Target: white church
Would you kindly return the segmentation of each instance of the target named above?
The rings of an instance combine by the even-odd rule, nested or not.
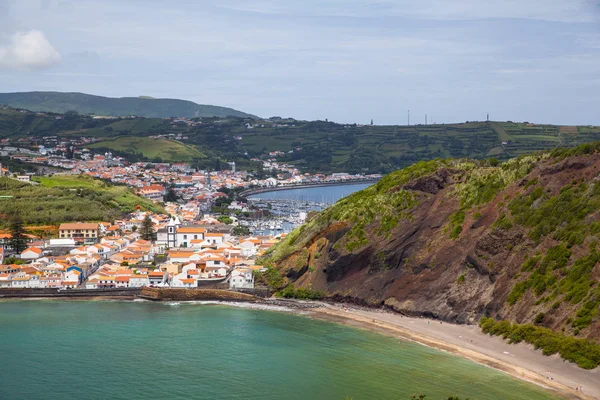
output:
[[[230,239],[231,237],[229,232],[212,233],[208,232],[206,226],[188,225],[182,225],[181,221],[176,217],[172,217],[168,223],[166,229],[160,229],[157,233],[157,239],[156,244],[164,246],[168,248],[190,248],[214,245],[221,243]]]

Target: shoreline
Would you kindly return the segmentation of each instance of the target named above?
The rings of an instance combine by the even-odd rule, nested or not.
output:
[[[403,316],[389,311],[352,306],[348,307],[344,304],[272,298],[254,302],[239,302],[229,299],[217,299],[208,301],[163,299],[157,300],[143,299],[139,297],[111,296],[80,296],[76,297],[53,297],[0,298],[0,304],[4,301],[22,301],[51,300],[74,301],[142,301],[152,303],[192,303],[228,305],[235,307],[243,307],[253,305],[260,305],[262,310],[284,312],[344,325],[419,344],[455,355],[510,375],[515,378],[538,386],[565,399],[574,400],[600,399],[600,368],[585,370],[561,358],[557,355],[545,356],[538,350],[527,344],[509,344],[500,337],[484,334],[477,325],[458,325],[425,318]],[[582,386],[583,392],[575,391],[575,386]]]
[[[312,318],[338,323],[413,342],[465,358],[484,366],[509,374],[513,377],[541,387],[566,399],[600,399],[600,367],[593,370],[584,370],[556,355],[544,356],[541,352],[526,344],[509,344],[500,337],[493,337],[482,333],[477,325],[459,325],[422,318],[407,317],[387,311],[370,309],[352,308],[337,304],[333,305],[324,303],[320,307],[310,309],[305,314]],[[582,386],[583,392],[575,391],[575,386]]]

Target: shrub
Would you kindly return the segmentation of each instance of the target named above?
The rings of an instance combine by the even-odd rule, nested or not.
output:
[[[276,294],[278,297],[289,298],[293,298],[307,300],[320,300],[325,298],[325,294],[321,292],[303,288],[295,289],[293,284],[290,284],[282,290]]]
[[[587,339],[580,339],[563,335],[546,328],[525,324],[521,325],[517,324],[512,324],[507,321],[496,321],[492,318],[483,317],[480,321],[479,324],[484,333],[492,335],[501,335],[504,339],[509,339],[509,343],[517,343],[524,341],[533,345],[537,349],[541,349],[544,355],[550,355],[559,353],[562,358],[575,363],[585,369],[593,369],[600,365],[600,344]]]

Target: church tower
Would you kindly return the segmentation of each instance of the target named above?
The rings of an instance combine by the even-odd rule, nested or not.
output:
[[[167,247],[172,248],[178,247],[177,246],[177,230],[181,225],[181,223],[177,217],[173,218],[172,216],[167,226]]]

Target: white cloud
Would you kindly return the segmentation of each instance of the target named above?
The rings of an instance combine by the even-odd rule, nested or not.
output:
[[[24,32],[18,32],[11,35],[7,43],[0,46],[0,67],[8,68],[32,70],[44,69],[60,62],[61,57],[57,50],[51,45],[42,32],[35,30]]]

